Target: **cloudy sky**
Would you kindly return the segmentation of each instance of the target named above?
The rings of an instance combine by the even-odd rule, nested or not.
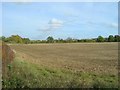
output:
[[[68,37],[77,38],[79,39],[84,38],[94,38],[99,36],[100,35],[104,36],[105,37],[112,34],[113,35],[118,34],[118,3],[116,2],[112,3],[114,2],[109,3],[107,2],[100,3],[94,2],[95,3],[89,2],[61,2],[63,3],[55,2],[42,2],[36,3],[30,2],[32,3],[4,3],[0,4],[1,7],[2,5],[2,12],[1,11],[0,14],[2,13],[2,27],[3,32],[1,33],[5,36],[8,36],[17,34],[23,37],[28,37],[31,39],[45,39],[49,36],[52,36],[57,39],[58,38],[62,38],[64,39]]]

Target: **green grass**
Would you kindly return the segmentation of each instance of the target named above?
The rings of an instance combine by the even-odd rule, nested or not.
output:
[[[3,82],[3,88],[85,88],[83,87],[92,88],[115,88],[117,87],[117,83],[118,79],[115,75],[99,75],[91,73],[79,72],[73,72],[68,70],[62,69],[49,68],[44,66],[40,66],[36,64],[34,64],[24,60],[20,60],[19,58],[15,58],[15,59],[11,64],[7,66],[8,72],[6,77],[4,77]]]

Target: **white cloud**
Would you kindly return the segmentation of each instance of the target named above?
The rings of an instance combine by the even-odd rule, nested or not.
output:
[[[54,18],[52,19],[47,23],[51,26],[50,27],[54,29],[54,28],[58,28],[62,26],[63,26],[63,21],[62,21]]]
[[[63,21],[55,18],[54,18],[50,20],[49,20],[47,24],[44,26],[43,26],[39,29],[37,30],[41,31],[46,32],[50,31],[55,30],[63,26]]]
[[[90,25],[97,25],[104,26],[110,28],[116,28],[114,29],[118,28],[118,24],[114,22],[113,23],[103,22],[99,23],[101,22],[96,22],[88,21],[87,23]]]
[[[116,23],[112,23],[108,25],[113,28],[118,28],[118,24]]]
[[[102,25],[109,27],[107,28],[112,28],[117,29],[118,28],[118,24],[114,22],[112,23],[102,23]]]

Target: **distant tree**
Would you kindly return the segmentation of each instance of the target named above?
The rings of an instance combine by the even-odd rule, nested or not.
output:
[[[11,35],[13,36],[9,37],[9,40],[13,43],[23,43],[22,38],[18,35]]]
[[[116,42],[120,42],[120,36],[119,35],[115,35],[114,38],[115,43]]]
[[[45,40],[40,41],[43,43],[47,43],[47,41]]]
[[[2,40],[2,36],[1,35],[0,40]]]
[[[82,42],[86,42],[87,40],[86,39],[82,39]]]
[[[109,35],[108,40],[108,42],[114,42],[114,38],[113,35]]]
[[[54,38],[51,36],[50,35],[47,39],[48,44],[49,43],[53,43],[54,42]]]
[[[34,44],[34,40],[30,40],[30,43],[33,44]]]
[[[108,38],[106,38],[108,37],[104,38],[104,42],[108,42]]]
[[[5,35],[4,37],[3,35],[1,38],[0,36],[0,40],[5,41],[6,39]]]
[[[120,36],[118,35],[112,36],[114,35],[109,35],[108,39],[107,37],[105,38],[101,37],[103,36],[98,36],[98,38],[84,39],[76,39],[69,37],[67,39],[63,39],[61,38],[55,39],[51,36],[50,36],[45,40],[31,40],[28,38],[22,38],[21,36],[17,35],[13,35],[9,37],[1,36],[0,39],[1,40],[8,43],[26,43],[24,44],[32,43],[30,44],[39,43],[70,43],[74,42],[72,43],[83,42],[120,42]]]
[[[93,39],[86,39],[86,42],[95,42],[95,40]]]
[[[60,38],[58,38],[57,42],[60,43],[64,43],[64,40]]]
[[[73,42],[73,39],[70,37],[69,37],[65,40],[70,43],[71,42]]]
[[[96,38],[94,38],[89,41],[93,42],[96,42]]]
[[[104,42],[104,38],[102,36],[98,36],[97,41],[98,42]]]
[[[30,43],[30,39],[28,38],[22,38],[23,43],[27,44]]]

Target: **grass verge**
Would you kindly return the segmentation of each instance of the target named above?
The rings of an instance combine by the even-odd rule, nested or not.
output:
[[[3,88],[117,88],[118,82],[117,84],[118,79],[117,76],[113,75],[97,75],[92,73],[78,72],[74,72],[67,70],[51,68],[46,67],[37,65],[24,60],[18,59],[20,58],[15,58],[15,59],[12,63],[7,66],[8,72],[7,71],[7,76],[3,78],[3,82],[2,84]]]

